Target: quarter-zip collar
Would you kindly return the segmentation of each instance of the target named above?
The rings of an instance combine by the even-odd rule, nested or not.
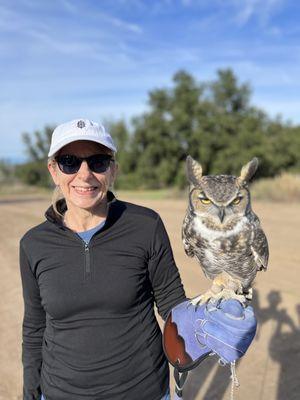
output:
[[[120,213],[113,209],[119,208],[121,207],[115,207],[115,203],[119,203],[112,192],[108,190],[107,195],[107,203],[108,209],[106,221],[105,225],[103,229],[106,229],[107,227],[112,225],[115,220],[119,218]],[[53,205],[51,205],[45,213],[45,218],[50,222],[58,226],[59,228],[66,229],[65,225],[63,223],[63,218],[54,211]],[[56,204],[58,210],[63,216],[67,210],[66,200],[64,198],[59,200]]]

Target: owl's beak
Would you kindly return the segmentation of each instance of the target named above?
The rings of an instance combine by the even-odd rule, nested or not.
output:
[[[223,222],[225,214],[225,209],[222,207],[220,207],[218,211],[218,215],[221,223]]]

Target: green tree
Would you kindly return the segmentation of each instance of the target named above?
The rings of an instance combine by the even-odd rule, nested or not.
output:
[[[249,104],[251,91],[249,85],[245,84],[239,85],[236,77],[231,69],[226,69],[222,70],[217,70],[217,80],[213,82],[210,86],[212,97],[212,102],[220,109],[225,112],[230,114],[247,112],[249,108]]]
[[[147,111],[133,118],[128,125],[122,120],[106,121],[105,125],[116,141],[118,148],[117,159],[120,169],[117,185],[122,188],[159,188],[176,185],[182,188],[187,184],[185,173],[185,158],[189,154],[203,165],[204,174],[239,174],[242,165],[256,155],[261,162],[256,177],[273,176],[285,170],[300,171],[300,127],[291,125],[278,118],[271,118],[262,110],[251,104],[251,89],[248,83],[241,83],[231,69],[217,70],[215,80],[199,82],[187,71],[181,70],[174,74],[171,87],[155,88],[149,92]],[[45,127],[43,132],[36,131],[31,137],[28,133],[22,136],[31,162],[22,172],[26,181],[36,184],[47,184],[47,178],[40,172],[45,170],[44,163],[46,159],[52,131],[52,127]]]
[[[53,133],[54,127],[46,125],[43,131],[35,131],[32,136],[26,132],[22,134],[22,138],[26,148],[26,152],[30,160],[35,161],[46,161],[50,145],[52,133]]]
[[[198,101],[201,94],[202,88],[197,85],[193,77],[185,71],[180,71],[174,75],[173,80],[175,87],[172,89],[155,89],[149,93],[149,111],[140,117],[134,119],[133,123],[134,129],[132,144],[137,161],[135,167],[138,180],[145,187],[158,188],[173,185],[176,180],[182,181],[177,177],[181,175],[183,161],[186,157],[188,149],[193,141],[193,133],[195,129],[195,117],[197,113]]]
[[[52,183],[48,171],[46,167],[46,163],[41,161],[29,161],[29,162],[16,166],[16,176],[19,180],[28,185],[31,185],[43,187],[50,187]]]
[[[116,144],[118,150],[116,155],[116,159],[118,164],[118,177],[116,181],[116,187],[119,188],[130,189],[134,188],[138,186],[136,175],[134,173],[136,162],[136,156],[132,152],[132,145],[131,140],[132,138],[129,129],[126,124],[124,120],[112,121],[107,120],[104,124],[106,128],[112,136]]]
[[[6,159],[1,159],[3,160],[0,160],[0,183],[12,183],[13,179],[14,181],[15,171],[15,167],[11,162],[4,160]]]
[[[133,168],[138,186],[155,188],[174,185],[183,186],[186,182],[184,167],[185,158],[189,154],[201,162],[205,174],[232,173],[236,174],[240,172],[241,166],[255,156],[260,158],[260,166],[257,176],[272,176],[286,168],[298,168],[297,154],[299,133],[299,129],[294,129],[281,121],[269,118],[265,112],[250,104],[251,89],[247,83],[240,83],[231,69],[217,71],[216,79],[210,82],[197,82],[187,71],[178,71],[173,78],[173,88],[159,88],[150,92],[148,102],[149,110],[141,116],[134,119],[133,123],[134,129],[131,136],[131,140],[135,161]],[[279,153],[279,149],[283,146],[288,151]]]
[[[35,185],[45,187],[51,186],[51,181],[46,167],[47,155],[49,150],[51,139],[52,133],[55,128],[50,126],[46,125],[43,131],[35,131],[32,136],[27,132],[22,134],[22,138],[25,145],[25,150],[30,161],[16,167],[16,176],[23,182],[30,185]]]

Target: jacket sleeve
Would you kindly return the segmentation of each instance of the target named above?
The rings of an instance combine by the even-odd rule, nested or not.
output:
[[[177,267],[175,263],[168,235],[166,231],[163,223],[160,217],[158,216],[150,250],[150,257],[148,265],[149,275],[152,287],[155,303],[156,303],[159,314],[165,321],[171,308],[186,299],[185,293]]]
[[[30,266],[30,263],[24,249],[21,240],[19,253],[20,261],[20,269],[23,293],[24,305],[24,315],[22,329],[22,352],[23,374],[23,400],[40,400],[41,396],[40,378],[42,362],[42,346],[43,338],[46,322],[46,315],[41,303],[40,293],[38,284]]]

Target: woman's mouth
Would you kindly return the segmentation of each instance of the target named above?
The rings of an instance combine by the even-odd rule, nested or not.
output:
[[[91,186],[87,187],[77,186],[73,186],[73,187],[76,192],[76,193],[81,194],[89,194],[95,192],[98,188],[99,187]]]

